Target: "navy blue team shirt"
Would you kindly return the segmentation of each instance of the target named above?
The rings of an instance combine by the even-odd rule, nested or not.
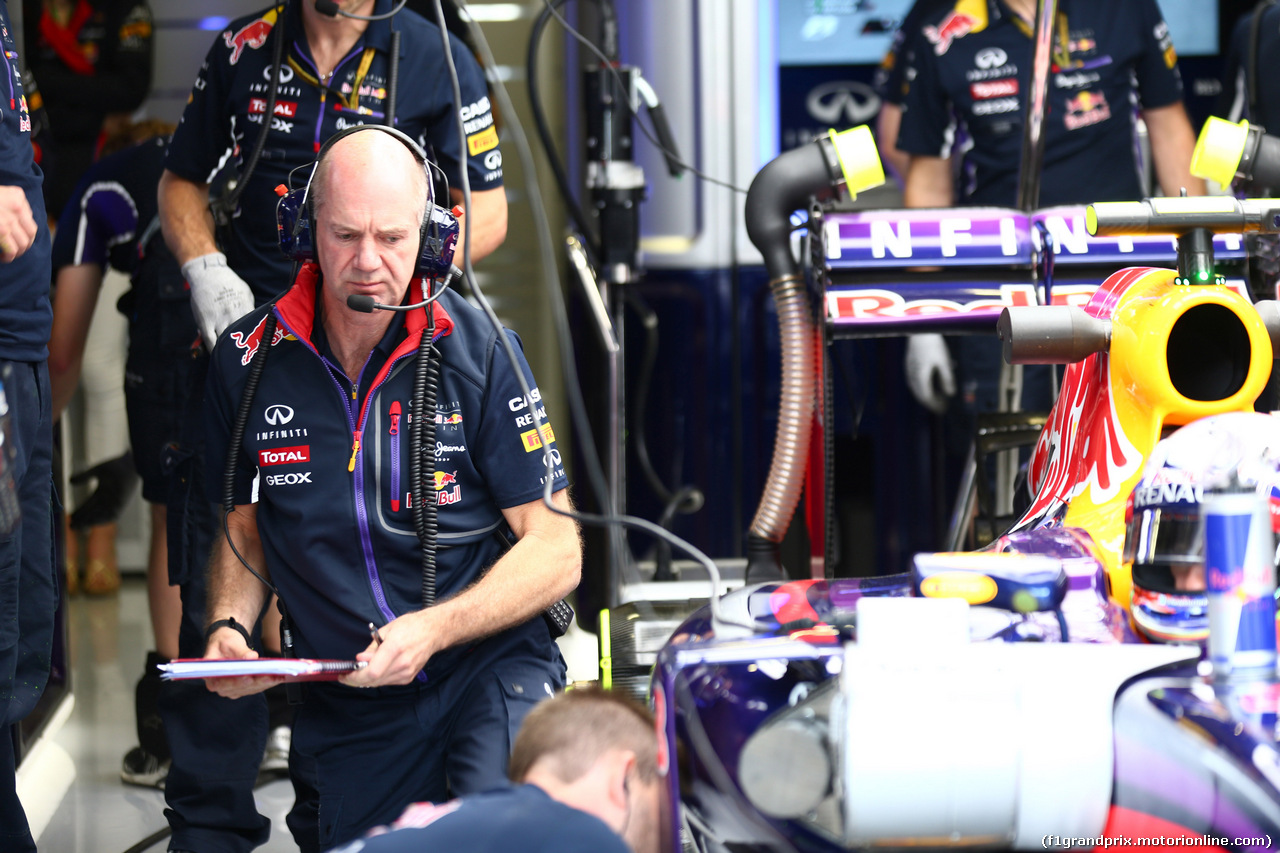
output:
[[[458,143],[451,86],[437,26],[405,9],[388,21],[372,21],[352,50],[337,66],[329,83],[321,84],[306,42],[298,3],[290,3],[284,16],[286,45],[277,98],[265,147],[239,205],[238,223],[220,238],[230,266],[251,286],[259,303],[285,289],[291,281],[292,263],[279,251],[275,215],[277,186],[289,183],[291,172],[301,165],[292,187],[304,185],[321,144],[340,129],[367,123],[384,123],[386,117],[390,40],[393,25],[401,34],[395,126],[419,142],[455,186],[460,180],[462,159]],[[262,129],[269,92],[274,38],[268,37],[278,22],[275,7],[235,20],[213,41],[170,146],[166,168],[194,183],[209,183],[229,147],[234,146],[237,163],[247,159]],[[487,190],[502,186],[501,153],[482,71],[467,48],[451,34],[451,48],[459,76],[471,189]],[[389,12],[392,0],[377,0],[375,13]]]
[[[604,822],[594,816],[556,801],[535,785],[527,785],[469,796],[439,805],[423,803],[411,805],[390,830],[348,843],[330,853],[421,853],[425,851],[463,850],[484,853],[517,849],[523,853],[629,853],[630,849]]]
[[[1045,123],[1045,153],[1041,183],[1040,206],[1134,199],[1142,196],[1134,138],[1135,110],[1168,106],[1180,100],[1183,92],[1174,47],[1155,0],[1060,0],[1058,8]],[[957,190],[959,204],[1009,206],[1016,204],[1018,170],[1034,48],[1031,30],[999,0],[961,0],[930,11],[910,38],[914,75],[909,81],[897,145],[913,155],[948,157],[958,123],[974,143],[964,159]]]
[[[875,88],[884,102],[901,106],[909,89],[908,71],[914,63],[910,51],[914,46],[913,34],[918,34],[924,17],[937,8],[951,5],[955,0],[917,0],[908,11],[894,34],[889,48],[882,60],[875,76]]]
[[[122,150],[95,163],[80,180],[60,218],[52,249],[54,271],[70,265],[95,264],[111,267],[126,273],[133,273],[139,259],[138,240],[157,215],[156,187],[164,168],[166,139],[159,137]]]
[[[0,186],[15,186],[23,189],[39,231],[34,243],[12,263],[0,264],[0,359],[29,362],[45,361],[48,355],[47,344],[52,326],[52,311],[50,299],[50,244],[45,206],[41,189],[43,173],[35,163],[31,141],[31,119],[22,86],[15,44],[5,2],[0,4],[0,42],[3,46],[7,84],[0,84]]]
[[[246,426],[236,474],[236,504],[248,504],[257,490],[257,524],[270,574],[294,617],[296,654],[301,657],[350,658],[369,644],[368,622],[379,625],[422,608],[420,550],[410,503],[410,424],[417,345],[426,325],[425,308],[396,315],[354,387],[331,357],[317,314],[319,268],[307,263],[293,288],[274,305],[279,323]],[[533,399],[527,400],[492,326],[484,314],[450,289],[437,303],[437,340],[441,363],[435,412],[435,482],[426,491],[438,506],[437,598],[447,598],[470,586],[506,549],[496,536],[510,533],[500,510],[541,498],[545,476],[543,437],[554,461],[553,491],[568,485],[552,431],[541,437],[533,425],[532,406],[548,421],[516,334],[509,331]],[[262,306],[234,323],[213,352],[206,390],[207,480],[210,500],[220,504],[226,450],[251,359],[260,344],[268,306]],[[485,642],[524,642],[543,650],[553,641],[540,615]],[[454,647],[431,658],[426,672],[433,679],[453,668],[466,648]]]
[[[1254,10],[1240,17],[1232,32],[1223,79],[1224,91],[1214,114],[1233,121],[1245,118],[1252,124],[1261,125],[1271,136],[1280,133],[1280,88],[1275,82],[1274,61],[1280,54],[1280,6],[1272,6],[1262,10],[1255,55],[1251,42],[1252,28],[1255,16]],[[1254,62],[1256,110],[1250,111],[1246,81],[1251,55]]]

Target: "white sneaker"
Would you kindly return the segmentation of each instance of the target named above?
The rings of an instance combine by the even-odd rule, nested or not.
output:
[[[259,770],[260,774],[287,775],[289,767],[289,757],[291,742],[291,728],[287,726],[278,726],[269,733],[263,758]]]

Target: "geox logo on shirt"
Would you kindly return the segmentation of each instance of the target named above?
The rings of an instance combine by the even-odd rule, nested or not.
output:
[[[1015,112],[1021,107],[1017,98],[1000,98],[992,100],[978,100],[973,107],[973,114],[979,116]]]
[[[267,475],[263,478],[266,485],[271,486],[307,484],[312,484],[311,475],[310,471],[303,472],[273,475]]]
[[[310,462],[309,445],[284,447],[263,450],[259,451],[259,466],[266,466],[306,462]]]

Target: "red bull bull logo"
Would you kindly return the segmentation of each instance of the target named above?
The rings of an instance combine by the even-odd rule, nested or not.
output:
[[[462,416],[460,412],[442,413],[438,412],[435,416],[435,423],[443,425],[458,425],[462,423]]]
[[[263,330],[266,320],[265,315],[248,335],[238,331],[231,331],[228,337],[236,347],[245,351],[241,359],[242,366],[249,365],[257,351],[261,340]],[[271,342],[271,346],[278,344],[287,334],[283,328],[277,326]]]
[[[953,41],[974,31],[977,19],[970,15],[953,11],[937,26],[928,25],[923,28],[923,33],[934,46],[935,54],[939,56],[944,55],[949,49]]]
[[[1085,91],[1067,101],[1064,117],[1064,125],[1069,131],[1095,124],[1109,119],[1111,115],[1105,96],[1100,93]]]
[[[267,12],[260,18],[253,21],[234,33],[228,30],[223,33],[225,45],[232,51],[229,61],[231,65],[235,65],[246,48],[258,49],[263,46],[275,23],[277,16],[276,10],[272,9]]]
[[[456,471],[451,473],[440,471],[434,471],[434,488],[437,492],[443,490],[447,485],[457,485]]]

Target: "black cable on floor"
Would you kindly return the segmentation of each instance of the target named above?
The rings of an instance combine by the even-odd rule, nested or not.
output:
[[[171,827],[166,827],[145,838],[123,852],[126,853],[142,853],[161,841],[169,837],[172,832]]]

